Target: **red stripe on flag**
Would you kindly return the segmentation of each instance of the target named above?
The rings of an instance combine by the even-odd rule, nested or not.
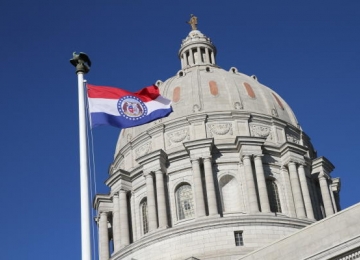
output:
[[[129,96],[134,96],[145,102],[151,101],[155,99],[160,95],[158,87],[154,85],[146,87],[136,92],[129,92],[129,91],[118,88],[103,86],[97,86],[89,84],[87,84],[87,90],[89,99],[90,98],[96,98],[115,99],[119,99],[124,96],[131,95]]]

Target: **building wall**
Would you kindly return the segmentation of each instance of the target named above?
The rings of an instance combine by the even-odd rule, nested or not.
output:
[[[191,257],[195,257],[199,259],[237,259],[253,250],[266,245],[276,240],[288,235],[309,224],[307,221],[293,221],[286,218],[278,218],[271,216],[264,217],[256,216],[234,216],[221,219],[217,218],[205,219],[201,221],[190,221],[176,227],[146,234],[141,239],[113,254],[111,260],[140,260],[144,259],[169,260],[183,260]],[[243,231],[244,246],[235,246],[234,231]]]

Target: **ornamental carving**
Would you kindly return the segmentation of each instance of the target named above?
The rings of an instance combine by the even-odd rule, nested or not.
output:
[[[241,103],[239,102],[235,102],[234,104],[234,108],[237,110],[239,110],[243,109],[243,107]]]
[[[286,135],[287,141],[292,142],[298,144],[299,144],[299,137],[293,134],[291,134],[287,133]]]
[[[228,134],[233,135],[232,126],[232,124],[230,123],[215,123],[211,124],[208,124],[207,127],[208,136],[211,137],[213,137],[214,133],[216,135],[224,135]]]
[[[150,152],[151,150],[151,142],[146,143],[145,145],[141,146],[135,150],[136,158],[138,158]]]
[[[168,139],[169,143],[169,145],[171,145],[175,143],[179,143],[185,140],[185,139],[188,140],[190,139],[189,134],[189,133],[188,129],[183,129],[170,133],[167,134]]]
[[[269,136],[271,131],[270,127],[258,125],[251,125],[250,129],[251,133],[252,136],[257,137],[261,137],[265,138]]]
[[[271,110],[272,115],[275,117],[279,117],[277,110],[274,108]]]
[[[193,107],[193,112],[199,112],[201,110],[199,106],[200,105],[195,104]]]

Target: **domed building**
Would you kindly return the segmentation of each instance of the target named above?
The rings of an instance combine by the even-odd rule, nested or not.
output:
[[[256,77],[243,74],[233,67],[226,71],[216,64],[216,48],[209,38],[194,28],[182,42],[179,54],[181,69],[170,79],[155,82],[163,96],[171,99],[174,112],[167,117],[145,125],[121,130],[113,160],[106,183],[110,190],[108,194],[97,194],[94,200],[94,207],[98,213],[97,221],[99,230],[99,260],[130,260],[241,259],[303,259],[299,258],[271,258],[270,255],[286,249],[276,245],[306,229],[305,238],[297,239],[287,248],[293,248],[313,239],[313,226],[326,232],[326,219],[332,219],[340,209],[339,202],[340,180],[331,176],[334,166],[327,158],[317,155],[308,136],[302,130],[291,108],[280,95],[258,81]],[[255,256],[268,249],[271,244],[272,252],[265,252],[266,257]],[[340,219],[334,218],[335,224]]]

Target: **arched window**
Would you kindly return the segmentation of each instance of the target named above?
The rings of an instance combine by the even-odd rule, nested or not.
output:
[[[225,175],[220,179],[219,183],[221,195],[222,202],[222,206],[224,213],[240,211],[240,197],[238,187],[238,183],[236,179],[233,176],[229,175]]]
[[[179,220],[191,218],[195,217],[194,216],[194,211],[193,198],[192,189],[190,185],[188,184],[184,184],[177,188],[177,189],[175,193],[178,217]]]
[[[277,212],[281,213],[282,212],[281,207],[280,199],[277,186],[274,180],[268,179],[266,180],[268,195],[270,204],[270,208],[271,212]]]
[[[147,200],[145,197],[140,204],[141,218],[142,223],[141,223],[143,234],[149,233],[148,232],[148,211]]]

